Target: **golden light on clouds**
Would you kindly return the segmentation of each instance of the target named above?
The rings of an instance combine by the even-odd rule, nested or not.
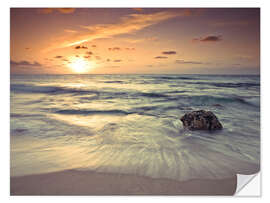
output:
[[[89,40],[83,40],[79,41],[72,43],[66,45],[66,47],[72,46],[80,44],[84,42],[87,42]]]
[[[133,33],[137,31],[141,30],[145,28],[173,18],[186,16],[184,10],[181,12],[172,12],[164,11],[148,14],[130,14],[121,18],[120,22],[112,24],[98,24],[94,26],[93,25],[87,26],[79,26],[82,28],[86,30],[86,31],[78,33],[76,31],[71,35],[67,36],[63,36],[56,40],[43,51],[46,52],[56,49],[68,47],[79,44],[81,43],[103,38],[110,38],[117,35]]]
[[[92,74],[136,74],[143,73],[147,74],[158,73],[205,73],[211,70],[221,73],[239,73],[244,70],[249,73],[258,73],[260,64],[260,14],[259,9],[221,9],[169,8],[70,8],[48,8],[26,9],[13,8],[11,12],[11,68],[13,74],[36,74],[40,73],[61,74],[81,73]],[[235,57],[237,56],[249,56],[247,57]]]
[[[75,8],[42,8],[44,9],[40,9],[39,12],[44,14],[48,14],[54,12],[52,11],[57,11],[64,14],[69,14],[74,12],[75,10]]]

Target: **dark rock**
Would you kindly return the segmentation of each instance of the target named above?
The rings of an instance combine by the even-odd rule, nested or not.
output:
[[[200,111],[195,111],[188,113],[187,113],[182,117],[180,119],[182,122],[185,128],[187,128],[190,130],[221,130],[223,127],[216,116],[210,111],[198,110]]]

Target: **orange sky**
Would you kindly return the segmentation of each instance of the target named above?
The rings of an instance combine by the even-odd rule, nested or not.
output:
[[[152,9],[146,8],[140,9],[124,8],[120,9],[68,8],[27,9],[21,8],[11,8],[11,74],[71,74],[75,73],[98,74],[178,74],[185,73],[208,74],[259,74],[260,68],[260,9]]]

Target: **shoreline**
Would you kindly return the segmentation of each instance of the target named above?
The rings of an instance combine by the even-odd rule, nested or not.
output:
[[[230,178],[214,180],[206,179],[197,179],[185,181],[180,181],[163,178],[154,179],[149,177],[126,174],[121,174],[105,173],[90,171],[64,170],[64,171],[22,176],[10,177],[10,195],[233,195],[236,189],[237,181],[236,176]]]

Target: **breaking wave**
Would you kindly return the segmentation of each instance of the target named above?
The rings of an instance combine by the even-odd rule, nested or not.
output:
[[[162,177],[180,180],[186,180],[198,178],[226,178],[237,172],[247,174],[254,171],[251,166],[260,164],[260,92],[259,77],[251,76],[241,77],[227,76],[167,75],[89,75],[77,76],[63,75],[59,76],[24,76],[11,78],[10,91],[11,102],[10,127],[11,141],[20,141],[12,143],[12,161],[11,174],[23,175],[68,169],[95,170],[102,172],[136,174],[158,178]],[[179,118],[187,112],[200,109],[210,110],[214,112],[224,127],[222,131],[214,132],[188,131],[184,129]],[[16,145],[23,142],[23,146]]]

